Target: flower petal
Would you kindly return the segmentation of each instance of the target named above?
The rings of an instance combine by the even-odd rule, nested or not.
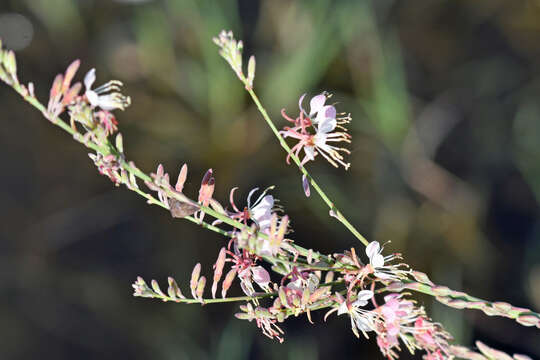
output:
[[[338,315],[342,315],[343,314],[348,313],[349,308],[348,310],[347,302],[345,301],[343,301],[340,305],[338,309]]]
[[[374,256],[370,258],[370,262],[371,264],[374,268],[378,268],[384,266],[384,257],[380,254],[375,254]]]
[[[374,295],[373,291],[369,290],[361,290],[357,295],[357,301],[360,300],[367,300],[371,299]]]
[[[320,121],[318,126],[317,133],[322,133],[326,134],[332,131],[336,128],[337,124],[337,122],[335,118],[334,119],[328,118],[323,119],[325,120]]]
[[[314,122],[317,123],[321,122],[325,119],[335,119],[336,117],[336,110],[334,106],[328,105],[322,108],[318,113],[316,118]]]
[[[315,154],[315,148],[312,146],[306,146],[304,147],[304,151],[306,155],[306,157],[310,160],[314,160]]]
[[[324,106],[326,99],[325,95],[324,94],[320,94],[318,95],[313,97],[310,101],[310,111],[309,116],[311,117],[316,113],[320,111]]]
[[[305,113],[307,112],[303,109],[302,104],[303,100],[306,95],[306,93],[305,93],[300,97],[299,102],[300,103],[298,103],[300,111]]]
[[[366,255],[371,259],[375,254],[379,253],[380,248],[380,244],[376,241],[373,241],[366,247],[365,252],[366,250]]]
[[[95,68],[90,69],[85,76],[84,81],[85,86],[87,90],[90,90],[92,86],[96,79],[95,70]]]

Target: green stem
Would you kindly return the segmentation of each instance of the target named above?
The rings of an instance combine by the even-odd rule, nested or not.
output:
[[[283,137],[281,135],[255,93],[252,88],[246,87],[247,90],[257,107],[259,111],[278,140],[281,146],[293,160],[300,170],[306,177],[311,185],[317,192],[333,213],[336,218],[359,240],[366,246],[369,244],[368,240],[363,236],[359,232],[346,218],[326,194],[320,187],[302,164],[299,158],[293,153]]]
[[[158,298],[164,301],[169,301],[178,303],[195,304],[199,304],[224,303],[228,302],[249,301],[273,296],[277,296],[277,293],[274,292],[270,293],[266,293],[253,296],[246,296],[223,298],[218,298],[196,299],[192,299],[184,298],[186,299],[178,298],[174,298],[164,295],[160,295],[154,292],[152,296],[142,296],[145,297]]]

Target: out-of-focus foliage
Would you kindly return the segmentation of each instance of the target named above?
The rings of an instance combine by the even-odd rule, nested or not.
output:
[[[44,99],[54,76],[75,58],[81,58],[83,71],[97,66],[101,79],[121,79],[134,104],[118,117],[128,155],[147,171],[162,161],[169,169],[188,161],[194,175],[212,166],[217,181],[216,196],[225,200],[230,188],[237,185],[244,194],[254,186],[278,185],[276,194],[292,219],[297,243],[329,252],[360,245],[328,213],[316,197],[305,198],[297,170],[284,164],[285,156],[210,39],[222,29],[232,29],[245,41],[246,53],[257,55],[256,88],[275,121],[281,108],[294,109],[300,93],[327,90],[353,115],[351,169],[346,173],[325,163],[310,165],[314,175],[369,240],[392,241],[386,249],[403,252],[410,265],[431,275],[433,280],[484,298],[540,309],[540,75],[540,1],[311,1],[110,0],[7,0],[0,3],[0,35],[6,47],[17,49],[21,78],[36,82],[36,94]],[[379,356],[373,343],[359,342],[351,335],[345,317],[323,324],[320,315],[312,327],[301,321],[287,325],[288,340],[282,346],[260,337],[254,325],[233,320],[234,304],[201,307],[147,302],[131,297],[130,283],[139,275],[161,279],[188,274],[198,258],[210,266],[224,239],[147,206],[132,193],[113,189],[109,181],[95,172],[94,167],[80,147],[43,120],[6,87],[0,87],[0,151],[4,154],[1,181],[0,296],[0,359],[128,358],[133,359],[263,359]],[[465,345],[474,338],[501,349],[540,357],[539,333],[504,319],[494,319],[424,303]],[[199,184],[188,183],[185,190],[195,192]]]

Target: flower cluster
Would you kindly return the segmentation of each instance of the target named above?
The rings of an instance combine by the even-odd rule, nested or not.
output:
[[[236,188],[231,189],[229,198],[230,208],[223,207],[214,197],[216,182],[213,170],[209,169],[203,176],[197,197],[193,199],[183,193],[189,167],[183,163],[174,186],[169,175],[160,163],[154,173],[146,174],[125,158],[122,135],[118,131],[118,122],[111,111],[124,110],[130,103],[130,98],[121,94],[121,82],[114,80],[95,88],[96,72],[92,68],[84,78],[85,93],[81,95],[82,84],[72,82],[81,63],[77,60],[54,79],[46,108],[35,98],[33,84],[23,85],[19,82],[14,52],[2,50],[0,42],[0,79],[13,88],[55,125],[60,127],[78,141],[94,151],[90,156],[100,173],[110,178],[117,185],[123,185],[142,196],[150,203],[166,208],[173,217],[187,219],[205,228],[226,236],[230,240],[219,251],[213,270],[210,298],[204,297],[208,282],[199,262],[194,266],[189,283],[190,298],[184,295],[176,280],[169,276],[167,290],[163,291],[155,279],[149,285],[139,276],[133,285],[135,296],[185,303],[205,304],[228,301],[244,301],[236,318],[255,322],[264,335],[282,342],[285,337],[281,325],[288,317],[304,315],[312,322],[311,312],[326,309],[325,321],[332,314],[348,316],[353,334],[358,337],[373,335],[383,356],[391,360],[399,358],[402,344],[412,353],[421,349],[425,360],[437,360],[461,358],[483,360],[492,359],[527,360],[523,355],[510,356],[477,342],[478,351],[451,344],[452,338],[441,325],[432,321],[406,290],[424,293],[451,307],[478,309],[488,314],[508,317],[523,325],[540,327],[540,314],[502,302],[490,302],[432,283],[425,274],[412,270],[403,262],[400,254],[383,255],[384,248],[376,241],[369,243],[361,236],[356,236],[366,244],[364,262],[354,249],[327,255],[297,245],[291,238],[290,220],[268,188],[257,195],[258,188],[250,190],[245,206],[238,206],[234,199]],[[282,137],[299,140],[286,157],[288,162],[304,151],[302,165],[320,155],[334,166],[350,167],[342,155],[350,152],[333,144],[341,142],[350,143],[350,137],[345,126],[351,119],[349,114],[338,114],[334,105],[326,104],[331,95],[323,93],[311,98],[309,113],[302,105],[305,94],[299,100],[300,115],[294,119],[282,114],[292,125],[279,132],[272,126],[283,147],[289,151]],[[257,105],[263,109],[252,88],[255,70],[255,59],[250,57],[247,78],[242,71],[242,42],[234,39],[231,32],[223,31],[214,41],[221,48],[220,52],[244,84]],[[324,195],[306,170],[302,168],[304,193],[310,195],[310,182],[320,194]],[[354,229],[326,196],[322,196],[331,208],[331,215],[335,216],[354,233]],[[235,283],[244,296],[226,297]],[[136,179],[142,180],[150,192],[140,189]],[[70,122],[60,119],[67,109]],[[205,222],[206,215],[215,218],[212,223]],[[260,110],[266,120],[271,122],[265,110]],[[220,299],[216,298],[221,284]]]
[[[332,105],[326,105],[326,101],[332,96],[327,93],[323,93],[313,97],[310,101],[310,112],[305,111],[302,105],[305,94],[300,97],[299,103],[300,115],[293,119],[286,114],[284,108],[282,111],[282,116],[294,125],[291,127],[287,126],[280,132],[284,138],[293,138],[299,141],[293,147],[287,157],[287,163],[290,162],[291,153],[293,153],[298,157],[303,148],[305,156],[301,162],[302,166],[307,162],[314,159],[319,154],[323,156],[329,163],[336,167],[342,165],[345,169],[349,169],[350,163],[345,162],[342,153],[351,154],[348,149],[334,145],[333,144],[341,142],[350,143],[351,136],[343,126],[351,121],[350,114],[341,113],[337,115],[336,108]]]

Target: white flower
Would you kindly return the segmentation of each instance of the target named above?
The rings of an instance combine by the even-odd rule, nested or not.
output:
[[[330,154],[334,154],[336,148],[326,143],[330,138],[334,138],[338,134],[341,138],[341,133],[330,134],[337,127],[337,122],[334,115],[334,118],[330,117],[324,117],[318,124],[316,129],[316,133],[313,138],[313,145],[307,145],[303,148],[309,160],[314,160],[315,152],[316,147],[319,151],[325,158],[327,157],[326,153]],[[319,112],[320,115],[323,112]],[[319,114],[317,117],[319,118]],[[335,108],[334,111],[335,115]]]
[[[349,304],[345,301],[342,302],[338,309],[338,315],[346,314],[347,313],[350,315],[352,331],[359,338],[358,330],[365,332],[374,331],[374,314],[370,311],[362,309],[374,295],[373,291],[367,290],[361,290],[357,295],[357,299],[353,302]]]
[[[272,209],[274,205],[274,199],[272,195],[267,195],[258,199],[253,207],[251,209],[248,197],[248,207],[250,210],[251,217],[257,224],[262,232],[266,232],[270,228],[272,215]]]
[[[303,94],[299,101],[299,106],[301,111],[308,115],[312,122],[312,123],[316,124],[327,118],[331,118],[336,119],[336,110],[334,106],[328,105],[324,105],[328,97],[323,93],[313,97],[310,101],[310,110],[309,114],[303,109],[302,104],[304,98],[306,94]]]
[[[374,271],[374,275],[379,278],[385,280],[390,279],[396,277],[391,272],[391,267],[385,267],[385,262],[386,262],[394,258],[394,255],[390,255],[385,258],[382,254],[383,249],[377,241],[372,241],[366,248],[366,254],[369,259]]]
[[[85,95],[92,107],[98,107],[106,111],[110,111],[116,109],[124,110],[131,102],[130,97],[124,96],[119,92],[122,85],[121,81],[113,80],[106,83],[93,90],[91,88],[96,79],[95,70],[93,67],[85,76],[84,82],[86,90]]]

